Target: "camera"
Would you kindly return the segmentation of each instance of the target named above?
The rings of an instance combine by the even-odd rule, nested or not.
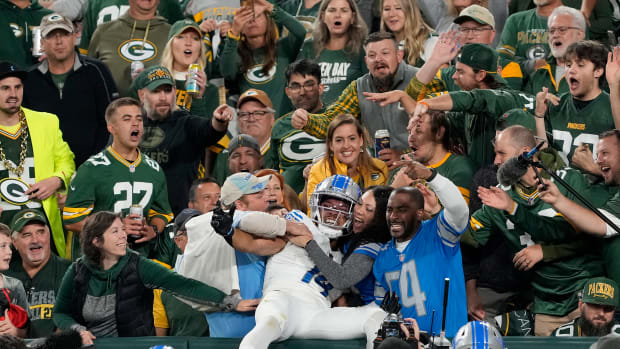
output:
[[[418,349],[418,340],[414,336],[414,331],[412,323],[404,321],[399,314],[391,313],[385,317],[374,341],[373,348],[377,349],[382,342],[386,339],[392,337],[398,338],[402,340],[412,348]],[[401,327],[401,323],[409,330],[410,337],[406,339],[406,335]]]

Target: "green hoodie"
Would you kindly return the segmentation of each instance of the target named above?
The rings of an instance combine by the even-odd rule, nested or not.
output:
[[[0,0],[0,43],[0,60],[9,60],[25,69],[37,62],[32,56],[32,28],[39,25],[42,17],[53,12],[40,6],[36,1],[26,8],[22,9],[16,6],[8,0]]]
[[[130,73],[130,68],[132,61],[140,61],[147,67],[158,64],[161,59],[161,54],[168,40],[168,34],[171,27],[163,17],[157,16],[150,20],[135,20],[130,16],[128,11],[116,20],[100,25],[94,33],[89,46],[88,55],[102,61],[109,68],[116,83],[120,96],[129,96],[129,90],[132,80]]]
[[[63,330],[74,328],[78,325],[82,325],[89,328],[88,324],[80,324],[72,317],[73,299],[73,291],[75,287],[75,280],[76,274],[75,263],[84,262],[91,274],[88,284],[88,296],[100,298],[116,294],[117,278],[129,261],[129,253],[137,253],[127,248],[127,252],[111,269],[103,270],[99,267],[88,262],[82,257],[70,266],[65,275],[60,286],[53,312],[53,319],[57,327]],[[196,280],[186,278],[155,262],[139,256],[138,269],[140,278],[144,286],[153,289],[158,288],[185,299],[201,304],[220,303],[224,298],[225,294],[218,290]]]

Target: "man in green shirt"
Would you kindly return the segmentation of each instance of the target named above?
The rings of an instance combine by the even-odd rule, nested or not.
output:
[[[50,240],[51,235],[47,220],[42,212],[34,209],[24,209],[15,214],[11,225],[13,245],[18,252],[12,259],[8,270],[4,273],[21,281],[24,286],[30,307],[27,311],[31,322],[28,332],[28,338],[34,338],[45,337],[53,333],[56,328],[52,320],[52,311],[60,284],[67,268],[71,262],[51,253]]]
[[[16,63],[20,68],[25,69],[36,62],[36,57],[32,56],[33,40],[32,29],[38,25],[44,16],[53,12],[43,7],[36,1],[24,0],[0,0],[0,43],[0,60],[9,60]]]

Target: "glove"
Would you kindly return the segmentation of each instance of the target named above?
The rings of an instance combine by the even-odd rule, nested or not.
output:
[[[381,309],[385,311],[389,314],[397,314],[400,312],[401,306],[399,302],[399,298],[396,292],[391,292],[391,291],[387,293],[386,293],[380,306]]]
[[[233,206],[228,213],[223,210],[219,204],[214,208],[211,221],[211,225],[216,232],[226,238],[232,236],[233,232],[233,222],[234,212],[237,207]]]

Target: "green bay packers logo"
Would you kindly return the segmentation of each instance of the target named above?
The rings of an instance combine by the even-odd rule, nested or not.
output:
[[[289,136],[285,137],[282,141],[280,152],[283,159],[292,162],[310,162],[316,157],[325,152],[325,142],[304,132],[297,132]]]
[[[529,59],[534,60],[539,59],[543,59],[547,56],[548,52],[547,45],[545,44],[538,44],[532,46],[527,49],[526,56]]]
[[[21,180],[16,178],[7,178],[0,180],[0,197],[7,202],[14,205],[24,205],[30,202],[29,196],[24,193],[31,187],[28,184]]]
[[[154,148],[160,145],[163,141],[165,137],[165,132],[161,128],[157,127],[146,127],[144,131],[144,135],[140,143],[140,147],[145,149]]]
[[[157,49],[155,45],[151,42],[147,40],[131,39],[120,44],[118,48],[118,54],[125,60],[129,62],[136,61],[142,61],[144,62],[152,60],[157,54]]]
[[[15,37],[17,38],[21,37],[24,33],[24,32],[23,28],[19,25],[15,23],[10,23],[9,25],[12,30]]]
[[[62,17],[60,15],[54,14],[52,15],[48,18],[48,21],[52,22],[57,21],[61,21],[62,19]]]
[[[252,67],[246,72],[245,77],[249,82],[257,84],[263,84],[268,82],[272,80],[276,72],[276,65],[274,62],[274,66],[269,70],[268,74],[264,74],[262,70],[263,65],[257,65]]]

